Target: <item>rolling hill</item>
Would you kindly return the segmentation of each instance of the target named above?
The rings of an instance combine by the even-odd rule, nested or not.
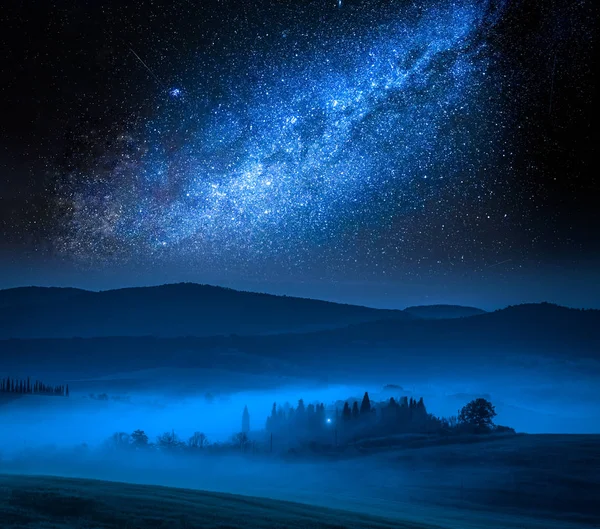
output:
[[[386,318],[397,319],[414,319],[411,314],[398,310],[385,310],[307,299],[238,291],[226,288],[186,283],[150,287],[129,288],[96,292],[74,289],[27,287],[0,291],[0,338],[96,337],[101,336],[204,336],[230,334],[255,334],[303,331],[343,326]]]
[[[0,512],[3,528],[8,529],[31,527],[55,527],[78,529],[86,526],[105,529],[134,527],[171,528],[197,528],[214,529],[218,528],[277,529],[287,528],[356,529],[436,529],[429,525],[412,523],[298,503],[221,493],[93,480],[38,476],[0,475]]]
[[[450,319],[468,317],[476,315],[485,314],[486,311],[474,307],[455,305],[441,305],[436,305],[412,306],[404,309],[404,312],[408,313],[416,317],[426,319]]]
[[[64,373],[97,374],[162,367],[225,369],[254,373],[300,374],[304,372],[323,373],[340,365],[355,370],[381,369],[382,362],[397,366],[426,365],[423,359],[435,359],[437,367],[465,363],[497,362],[506,358],[508,353],[516,355],[541,355],[567,362],[600,360],[600,311],[571,309],[549,304],[534,304],[517,306],[472,317],[452,319],[381,320],[315,332],[271,335],[266,336],[146,337],[123,336],[117,337],[39,339],[14,339],[0,341],[0,365],[12,372],[20,372],[27,366],[35,365],[38,371],[60,369]]]
[[[343,327],[353,324],[389,319],[396,321],[420,319],[452,319],[484,314],[482,309],[453,305],[412,306],[402,310],[378,309],[309,299],[240,291],[221,287],[188,283],[148,287],[128,288],[96,292],[73,288],[24,287],[0,290],[0,339],[13,338],[58,338],[114,336],[206,336],[236,334],[262,334],[311,331]]]

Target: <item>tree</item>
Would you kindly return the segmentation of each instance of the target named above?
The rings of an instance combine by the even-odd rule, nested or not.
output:
[[[183,443],[175,433],[173,429],[171,432],[166,432],[161,435],[157,437],[157,443],[161,449],[166,450],[172,450],[177,449],[183,446]]]
[[[207,437],[204,433],[200,432],[195,432],[192,437],[188,440],[188,446],[193,449],[201,449],[205,447],[208,443]]]
[[[359,417],[359,409],[357,401],[356,400],[353,404],[352,409],[352,416],[355,420],[356,419]]]
[[[491,402],[483,398],[478,398],[471,401],[460,410],[458,421],[462,424],[474,427],[481,431],[488,431],[493,428],[493,418],[497,415],[494,407]]]
[[[143,430],[137,429],[131,435],[131,439],[133,447],[137,449],[140,448],[144,448],[148,447],[149,443],[148,437]]]
[[[371,405],[368,393],[369,392],[365,392],[360,408],[360,414],[363,415],[370,413],[371,409]]]
[[[277,404],[273,403],[271,414],[268,418],[267,416],[266,424],[266,428],[269,432],[270,431],[274,430],[278,425],[278,419]]]
[[[346,403],[345,401],[343,409],[342,414],[343,419],[346,421],[350,420],[352,416],[352,413],[349,405],[347,401]]]
[[[247,434],[244,432],[240,432],[232,436],[232,441],[242,449],[245,449],[245,446],[248,444],[249,440]]]
[[[109,440],[109,446],[115,449],[122,449],[130,446],[130,437],[128,433],[122,432],[115,432]]]
[[[316,408],[316,412],[315,410],[317,424],[321,425],[325,423],[326,417],[325,407],[323,403],[320,403]]]
[[[242,432],[247,433],[249,432],[250,428],[250,419],[249,412],[247,406],[245,406],[243,411],[242,420]]]

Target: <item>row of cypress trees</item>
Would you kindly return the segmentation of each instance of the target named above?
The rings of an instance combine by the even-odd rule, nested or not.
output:
[[[69,389],[68,385],[49,385],[37,380],[32,383],[30,377],[26,379],[16,379],[8,377],[0,379],[0,393],[30,394],[55,395],[69,397]]]

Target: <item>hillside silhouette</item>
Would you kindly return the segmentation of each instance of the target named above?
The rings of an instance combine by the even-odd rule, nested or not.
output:
[[[411,306],[404,309],[404,311],[416,317],[428,319],[450,319],[466,317],[483,314],[487,312],[479,308],[457,305],[438,305],[431,305]]]
[[[383,364],[423,365],[424,359],[436,360],[436,366],[455,365],[462,363],[503,361],[508,354],[553,356],[568,361],[600,359],[600,311],[572,309],[544,303],[515,306],[476,316],[453,319],[381,320],[316,332],[255,336],[162,337],[134,336],[58,339],[19,339],[3,340],[0,344],[6,368],[21,368],[34,363],[40,370],[62,365],[63,369],[94,373],[158,367],[172,367],[233,368],[238,371],[261,373],[300,373],[299,369],[326,371],[343,365],[349,369],[380,370]],[[364,357],[368,350],[368,363]]]
[[[204,336],[237,333],[250,334],[303,331],[335,327],[387,318],[396,319],[413,319],[411,315],[399,310],[386,310],[308,299],[239,291],[227,288],[187,283],[151,287],[127,288],[97,292],[75,289],[28,287],[0,291],[0,338],[92,337],[101,336]]]

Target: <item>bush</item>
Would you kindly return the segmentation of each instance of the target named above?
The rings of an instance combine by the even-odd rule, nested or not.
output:
[[[515,434],[516,432],[513,428],[506,426],[500,425],[496,425],[493,432],[498,433]]]

